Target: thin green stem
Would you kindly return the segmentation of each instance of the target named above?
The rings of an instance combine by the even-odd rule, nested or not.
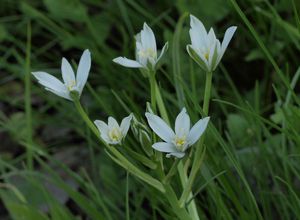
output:
[[[179,219],[184,220],[192,220],[192,219],[189,214],[186,210],[185,208],[179,206],[178,200],[177,197],[170,184],[166,184],[165,186],[166,192],[165,194],[172,208],[172,209],[175,213]]]
[[[151,95],[151,107],[153,112],[156,113],[156,85],[155,72],[149,72],[150,89]]]
[[[177,167],[177,168],[183,189],[184,189],[186,184],[187,184],[187,175],[184,169],[184,167],[181,160],[176,160],[179,162],[179,166],[173,164],[173,165],[166,177],[164,178],[165,183],[168,183],[168,179],[174,174],[172,173],[176,171],[172,170]],[[155,80],[156,88],[156,92],[157,98],[156,96],[157,105],[163,119],[169,124],[170,124],[167,112],[161,95],[160,90]],[[194,199],[188,206],[189,213],[191,217],[191,219],[195,220],[199,220],[199,216],[197,210],[195,202],[194,203]],[[190,192],[188,198],[192,198],[193,196],[192,192]]]
[[[33,169],[33,150],[31,149],[32,145],[32,118],[31,97],[31,84],[30,75],[31,77],[30,70],[30,66],[31,46],[31,24],[29,21],[27,28],[27,41],[26,50],[25,71],[25,109],[27,128],[27,155],[27,165],[29,169]]]
[[[208,115],[209,109],[209,105],[211,93],[212,77],[212,72],[208,72],[206,75],[206,79],[205,90],[203,106],[203,111],[206,117]]]
[[[186,186],[181,196],[180,201],[180,206],[184,206],[185,203],[190,195],[193,183],[197,175],[197,173],[201,166],[202,162],[203,161],[198,158],[202,158],[203,151],[204,135],[203,135],[200,140],[200,141],[196,150],[190,175],[187,182]],[[208,116],[210,97],[211,93],[212,77],[212,72],[208,72],[206,75],[205,93],[204,96],[203,109],[204,115]]]
[[[176,172],[176,169],[180,160],[179,159],[175,159],[175,160],[172,165],[172,166],[169,171],[165,177],[163,181],[164,184],[167,184],[171,178]]]

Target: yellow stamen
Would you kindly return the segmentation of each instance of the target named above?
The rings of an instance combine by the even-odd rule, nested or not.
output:
[[[151,48],[148,48],[144,50],[141,50],[138,52],[141,57],[153,57],[154,59],[155,55],[155,51]]]
[[[108,134],[110,139],[113,141],[116,141],[117,142],[121,140],[122,139],[122,135],[120,129],[119,129],[116,127],[115,127],[111,129]]]
[[[207,61],[209,58],[209,53],[205,53],[204,56]]]
[[[186,136],[178,137],[176,136],[173,142],[176,147],[178,150],[183,151],[184,149],[183,150],[185,143],[186,145]]]
[[[71,82],[71,83],[67,85],[67,87],[69,91],[73,90],[73,87],[76,86],[76,81],[74,80],[72,81]]]

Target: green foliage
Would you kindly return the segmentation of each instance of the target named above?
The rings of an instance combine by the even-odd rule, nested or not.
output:
[[[155,94],[157,102],[165,103],[166,109],[159,109],[163,117],[168,119],[172,125],[179,110],[185,105],[194,123],[201,116],[206,75],[187,53],[189,19],[187,15],[191,13],[200,18],[208,29],[211,25],[220,33],[231,25],[237,25],[238,29],[220,65],[213,74],[212,97],[210,108],[211,122],[204,141],[205,157],[201,157],[201,167],[192,186],[195,204],[201,219],[300,219],[299,155],[300,135],[299,63],[300,35],[299,2],[292,0],[265,1],[205,0],[152,1],[120,0],[106,1],[84,0],[51,0],[11,1],[5,0],[0,2],[0,73],[0,171],[1,175],[0,194],[2,203],[0,219],[48,220],[91,219],[152,219],[176,219],[174,211],[178,204],[170,205],[164,194],[144,182],[155,174],[161,166],[161,161],[154,160],[163,156],[151,148],[152,137],[144,116],[146,102],[150,102],[150,89],[147,79],[137,70],[124,68],[113,63],[112,59],[118,56],[134,57],[134,36],[141,28],[144,20],[152,27],[160,49],[164,42],[169,41],[170,48],[163,60],[156,76],[160,93]],[[65,57],[77,63],[82,52],[88,47],[92,54],[92,70],[80,101],[91,119],[106,119],[110,114],[119,120],[133,111],[137,120],[125,141],[125,146],[115,148],[132,166],[121,168],[122,161],[104,147],[81,119],[73,103],[57,97],[41,88],[30,75],[30,71],[43,70],[59,77],[61,57]],[[174,159],[165,159],[164,164],[166,174],[171,169],[169,180],[174,191],[166,190],[172,198],[180,197],[183,190],[179,173],[173,169]],[[129,174],[125,169],[132,170],[139,166],[141,173]],[[150,179],[160,189],[162,180]],[[26,161],[27,152],[31,152],[32,160]],[[144,177],[137,179],[135,174]]]

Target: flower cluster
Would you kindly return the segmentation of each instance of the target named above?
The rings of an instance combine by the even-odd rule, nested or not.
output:
[[[145,115],[150,127],[163,141],[155,143],[151,146],[155,150],[167,153],[167,157],[173,156],[178,158],[182,158],[189,147],[196,143],[205,131],[210,118],[208,117],[201,119],[191,127],[190,122],[190,118],[184,107],[175,120],[175,131],[173,131],[165,121],[155,114],[147,112]],[[237,27],[231,27],[226,30],[222,45],[216,37],[212,27],[207,34],[202,22],[192,15],[190,17],[190,31],[191,45],[186,46],[189,54],[200,66],[204,70],[210,72],[214,71],[219,63]],[[57,95],[72,101],[77,102],[80,97],[87,80],[91,66],[91,56],[89,50],[85,50],[81,56],[77,70],[76,77],[72,67],[67,59],[63,58],[61,68],[63,82],[48,73],[39,71],[32,73],[38,81],[47,90]],[[155,36],[150,27],[144,22],[143,29],[136,37],[136,60],[131,60],[124,57],[118,57],[112,60],[123,66],[133,68],[139,68],[143,71],[151,72],[155,72],[158,63],[168,49],[168,43],[166,43],[158,56]],[[94,123],[98,129],[102,140],[111,145],[121,144],[128,132],[134,114],[131,114],[122,120],[121,125],[112,117],[108,117],[108,124],[100,120],[95,120]]]

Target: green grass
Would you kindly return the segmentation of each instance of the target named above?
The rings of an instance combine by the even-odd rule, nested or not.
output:
[[[0,219],[32,220],[111,219],[170,219],[185,218],[187,211],[193,214],[195,206],[200,219],[300,219],[300,115],[299,64],[300,34],[299,3],[293,0],[259,1],[211,0],[193,1],[156,1],[116,0],[110,1],[78,0],[11,1],[5,0],[0,2],[0,141],[0,199]],[[151,97],[156,99],[161,116],[172,124],[181,108],[186,107],[194,123],[205,113],[202,108],[204,96],[206,75],[188,55],[185,48],[190,41],[188,32],[190,12],[201,19],[207,28],[213,27],[221,39],[227,27],[235,24],[238,28],[219,66],[212,76],[212,91],[209,112],[211,122],[205,136],[204,145],[198,144],[200,158],[194,158],[202,166],[196,173],[192,186],[193,193],[183,208],[173,201],[180,198],[186,184],[185,173],[190,173],[196,146],[191,149],[190,157],[185,157],[178,167],[184,172],[176,170],[177,162],[153,151],[145,134],[151,134],[144,116],[147,106],[151,101],[149,81],[138,70],[124,68],[113,63],[112,59],[118,56],[134,57],[134,34],[139,32],[144,22],[148,22],[155,34],[160,49],[167,40],[170,47],[156,75],[157,84]],[[110,149],[98,140],[91,125],[82,120],[73,103],[56,96],[44,90],[31,75],[30,71],[43,70],[60,77],[61,57],[67,57],[75,66],[86,47],[92,52],[92,66],[88,81],[81,98],[83,109],[92,121],[96,119],[106,120],[109,114],[120,120],[133,111],[140,124],[135,124],[126,138],[124,146]],[[170,171],[168,178],[162,177]],[[172,184],[166,186],[163,180]],[[152,186],[144,182],[151,182]]]

